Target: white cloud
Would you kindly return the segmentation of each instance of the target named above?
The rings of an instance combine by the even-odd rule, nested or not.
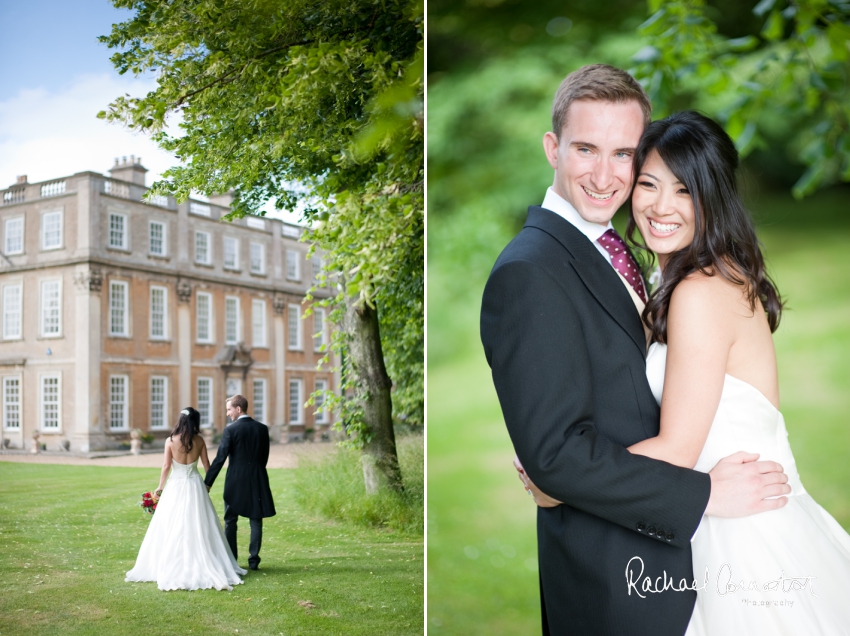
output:
[[[67,176],[82,171],[92,171],[107,174],[116,157],[135,155],[148,170],[146,183],[151,184],[168,168],[177,163],[174,156],[159,149],[148,136],[130,131],[124,127],[98,119],[95,115],[120,95],[142,96],[156,86],[153,80],[105,74],[95,75],[79,75],[67,88],[54,92],[41,88],[20,90],[17,95],[0,103],[0,190],[16,182],[16,176],[25,174],[31,183]],[[291,222],[298,221],[291,215],[273,214]]]

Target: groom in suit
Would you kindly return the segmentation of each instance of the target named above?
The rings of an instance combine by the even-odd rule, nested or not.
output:
[[[224,491],[225,509],[224,513],[225,535],[234,557],[237,558],[237,524],[239,515],[249,518],[251,528],[248,563],[251,570],[258,570],[260,561],[259,553],[262,541],[262,519],[276,515],[266,469],[269,453],[269,435],[267,426],[246,414],[248,403],[245,397],[237,394],[227,400],[227,415],[233,421],[225,429],[215,458],[205,479],[208,490],[211,488],[227,457],[230,457]]]
[[[754,461],[758,456],[739,453],[720,461],[709,475],[630,453],[626,447],[659,433],[659,408],[644,376],[647,339],[640,317],[647,293],[636,263],[609,221],[631,194],[633,153],[652,112],[649,100],[637,82],[624,71],[605,65],[592,65],[570,74],[559,87],[553,106],[553,129],[544,136],[544,150],[555,175],[542,206],[530,206],[524,227],[499,256],[484,290],[480,333],[511,440],[529,478],[560,505],[538,509],[538,542],[543,634],[682,636],[686,629],[697,597],[693,590],[674,591],[663,586],[671,580],[676,588],[703,584],[703,573],[692,572],[690,543],[704,514],[743,516],[781,504],[765,502],[764,488],[787,480],[777,463]],[[654,593],[643,587],[648,576]]]

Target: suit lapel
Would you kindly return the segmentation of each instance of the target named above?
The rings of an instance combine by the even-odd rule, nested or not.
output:
[[[587,238],[569,222],[552,212],[539,207],[535,206],[529,208],[529,215],[525,226],[540,229],[555,238],[572,256],[571,265],[595,299],[632,339],[645,358],[646,352],[645,333],[633,302],[616,272]]]

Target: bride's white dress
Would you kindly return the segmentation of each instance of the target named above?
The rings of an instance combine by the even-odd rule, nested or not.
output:
[[[746,634],[750,636],[799,636],[803,634],[841,635],[850,633],[850,536],[805,490],[798,475],[782,414],[752,385],[727,374],[717,412],[695,470],[709,472],[719,460],[741,450],[760,454],[760,460],[774,460],[782,465],[792,488],[787,505],[780,509],[743,518],[704,517],[692,541],[694,573],[697,583],[697,603],[685,636],[724,636],[730,634]],[[660,404],[666,365],[666,345],[655,343],[650,348],[647,358],[647,376],[654,395]]]
[[[239,567],[233,556],[205,485],[198,471],[196,462],[186,465],[172,460],[172,471],[166,484],[141,546],[135,565],[126,575],[125,581],[155,581],[161,590],[185,589],[190,590],[210,588],[231,590],[233,585],[243,583],[239,576],[247,572]]]

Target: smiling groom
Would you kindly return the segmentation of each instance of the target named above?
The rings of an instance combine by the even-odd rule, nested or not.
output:
[[[624,71],[605,65],[592,65],[570,73],[558,89],[553,105],[552,128],[542,139],[547,159],[555,174],[542,206],[530,206],[524,227],[499,256],[484,291],[481,315],[481,337],[510,437],[527,474],[540,489],[563,504],[538,510],[537,526],[543,634],[682,636],[687,627],[697,595],[691,590],[628,595],[627,568],[630,559],[639,555],[649,575],[693,583],[690,542],[704,513],[743,517],[763,496],[759,487],[749,484],[741,459],[724,459],[709,475],[630,453],[626,447],[658,434],[660,413],[645,376],[647,337],[640,316],[648,294],[636,264],[609,221],[631,194],[634,151],[651,115],[650,101],[638,83]]]

